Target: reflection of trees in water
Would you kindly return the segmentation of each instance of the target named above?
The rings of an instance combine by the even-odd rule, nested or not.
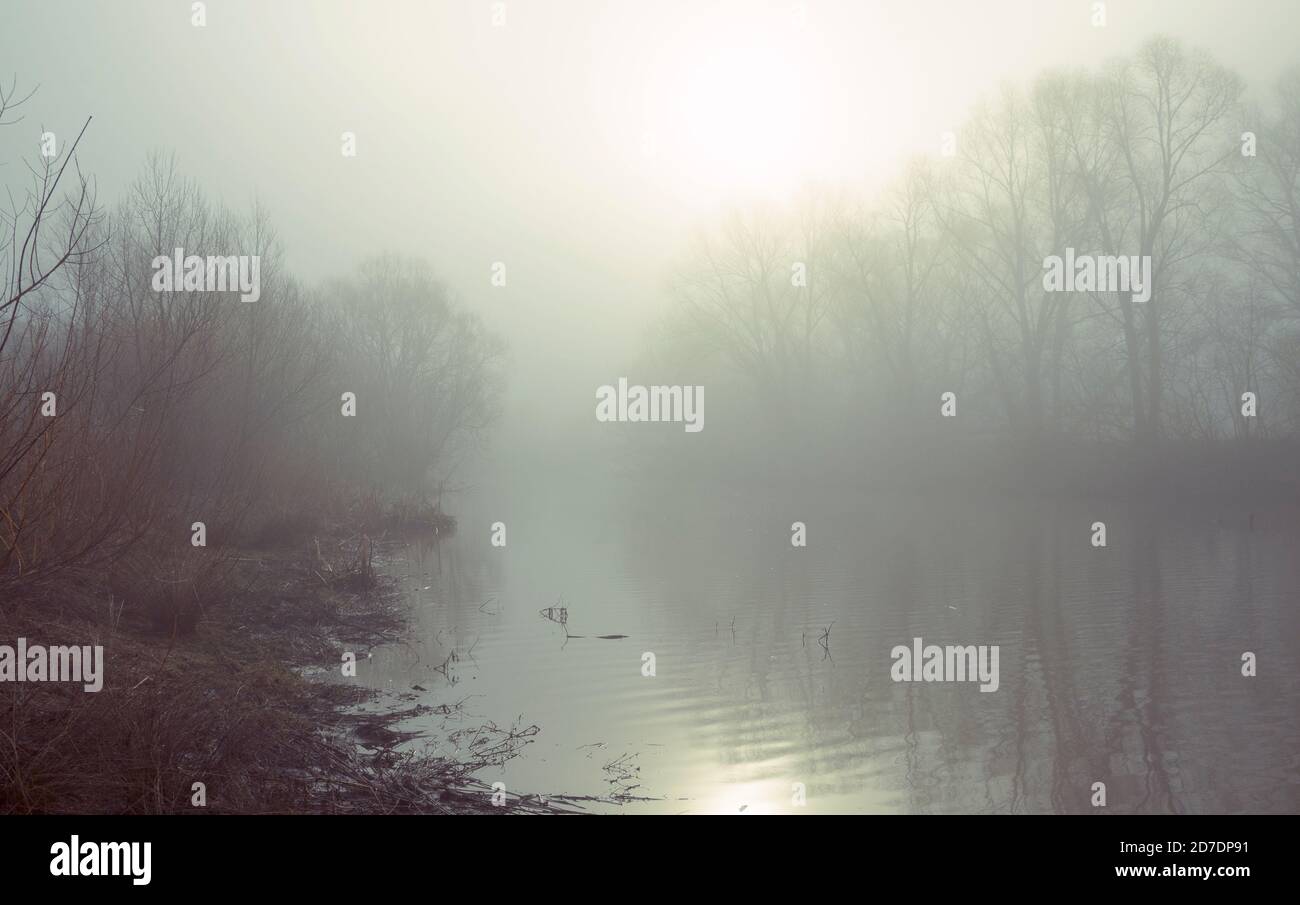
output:
[[[966,515],[947,508],[925,515],[895,513],[860,528],[835,525],[836,537],[853,537],[849,544],[783,553],[752,532],[701,545],[705,532],[683,531],[675,542],[628,546],[618,574],[632,577],[651,619],[666,618],[675,645],[668,677],[683,756],[705,755],[722,782],[806,783],[811,805],[834,798],[833,807],[934,812],[1092,813],[1091,783],[1106,782],[1109,812],[1277,810],[1296,806],[1279,752],[1295,739],[1295,717],[1286,713],[1287,681],[1294,686],[1295,666],[1273,659],[1285,675],[1270,698],[1237,676],[1237,649],[1257,649],[1254,639],[1287,628],[1281,589],[1296,586],[1277,566],[1282,538],[1265,559],[1242,525],[1207,549],[1198,516],[1175,523],[1135,511],[1130,518],[1108,503],[1111,547],[1092,549],[1078,508]],[[475,634],[484,623],[478,605],[501,587],[499,561],[455,540],[411,554],[417,570],[430,572],[437,604],[428,611],[440,626]],[[918,635],[927,643],[1000,644],[1000,691],[981,694],[975,684],[892,683],[889,649]],[[824,658],[817,638],[833,622],[833,658]],[[1283,793],[1266,800],[1259,789],[1272,773]],[[1265,741],[1253,750],[1249,738],[1257,732]]]
[[[1200,537],[1143,511],[1111,522],[1112,545],[1104,550],[1083,546],[1076,512],[1057,510],[1030,517],[1020,533],[975,541],[958,531],[953,539],[917,529],[885,538],[870,554],[819,572],[801,561],[776,560],[770,571],[743,570],[732,586],[726,611],[741,613],[734,641],[725,622],[698,662],[714,664],[716,700],[694,731],[702,750],[716,751],[721,764],[751,768],[746,777],[806,781],[811,796],[841,795],[880,807],[915,811],[1054,812],[1091,813],[1092,783],[1105,781],[1110,812],[1173,812],[1241,809],[1248,805],[1222,774],[1234,770],[1258,783],[1286,736],[1254,753],[1239,750],[1262,707],[1253,691],[1238,713],[1222,706],[1217,670],[1234,673],[1237,656],[1213,620],[1224,594],[1204,577],[1225,573],[1225,567],[1201,555]],[[973,684],[891,683],[889,648],[918,635],[930,643],[1000,643],[1001,690],[982,695]],[[1248,538],[1233,548],[1234,600],[1248,611],[1254,607]],[[1257,637],[1262,614],[1222,615],[1244,637]],[[825,660],[816,641],[823,620],[835,620],[835,659]],[[1199,588],[1205,599],[1184,593],[1184,586]],[[1211,691],[1201,702],[1195,693],[1204,684]]]
[[[1120,709],[1111,715],[1108,729],[1107,746],[1117,767],[1115,779],[1126,781],[1108,784],[1111,796],[1126,791],[1131,779],[1139,779],[1141,796],[1131,810],[1179,812],[1167,770],[1164,751],[1165,739],[1156,727],[1163,727],[1165,662],[1162,642],[1164,600],[1161,585],[1160,552],[1156,527],[1148,513],[1139,510],[1133,522],[1132,563],[1131,632],[1119,684]],[[1136,753],[1130,754],[1129,742],[1136,742]]]
[[[464,556],[456,549],[444,549],[444,544],[455,544],[455,539],[445,540],[433,535],[424,535],[414,539],[409,548],[410,573],[418,578],[427,572],[428,583],[433,593],[439,620],[458,633],[469,630],[481,613],[480,608],[487,598],[486,588],[499,586],[499,582],[494,574],[498,567],[488,558]]]

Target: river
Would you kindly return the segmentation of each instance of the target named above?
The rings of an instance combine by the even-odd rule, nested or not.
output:
[[[486,720],[541,728],[518,757],[479,776],[516,792],[593,796],[589,811],[686,813],[1025,813],[1094,811],[1101,781],[1110,812],[1250,813],[1300,811],[1300,534],[1293,519],[1235,512],[1099,503],[985,502],[791,496],[802,503],[690,489],[639,491],[627,483],[559,482],[465,496],[456,535],[390,549],[384,567],[409,597],[413,625],[409,642],[377,649],[361,670],[360,680],[433,707],[461,704],[463,715],[421,715],[400,727],[441,731]],[[999,646],[999,688],[987,694],[970,682],[894,682],[890,650],[917,637],[926,643]],[[807,547],[791,546],[793,521],[807,525]],[[1093,546],[1091,524],[1107,524],[1107,547]],[[505,547],[489,543],[496,520],[506,525]],[[1257,675],[1242,676],[1244,653],[1254,653]]]

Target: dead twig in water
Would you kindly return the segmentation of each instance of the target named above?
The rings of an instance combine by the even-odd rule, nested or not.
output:
[[[833,622],[825,628],[818,640],[824,652],[823,659],[829,658],[833,660],[830,653],[829,644],[830,631],[835,623]]]

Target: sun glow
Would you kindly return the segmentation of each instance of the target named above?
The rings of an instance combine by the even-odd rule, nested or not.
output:
[[[769,815],[783,811],[775,804],[782,799],[782,791],[789,787],[778,782],[750,782],[724,785],[712,796],[704,800],[700,809],[702,813],[712,815]],[[790,795],[785,791],[783,800],[790,801]]]
[[[842,140],[844,111],[836,101],[841,95],[824,53],[819,55],[815,34],[792,26],[783,33],[776,22],[739,32],[734,24],[713,30],[701,28],[676,36],[656,62],[645,92],[646,152],[693,189],[715,193],[783,197],[808,180],[830,177]]]

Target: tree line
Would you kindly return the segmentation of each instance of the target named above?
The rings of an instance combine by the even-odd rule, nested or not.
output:
[[[365,528],[395,517],[441,521],[439,490],[497,410],[504,346],[421,262],[388,257],[371,260],[347,278],[308,288],[285,270],[283,249],[264,209],[240,216],[209,201],[172,158],[154,153],[115,206],[97,203],[93,180],[80,170],[75,139],[61,153],[9,168],[11,204],[0,224],[0,596],[37,589],[46,581],[112,575],[191,578],[224,549],[334,522]],[[151,263],[179,248],[200,255],[259,256],[260,298],[243,304],[235,291],[155,291]],[[0,89],[0,124],[14,129],[25,100],[12,86]],[[191,545],[191,525],[203,521],[209,551]]]
[[[701,236],[672,279],[673,311],[649,347],[657,363],[677,365],[762,412],[744,445],[755,447],[774,434],[852,443],[859,450],[960,441],[1039,455],[1087,445],[1150,464],[1178,449],[1294,443],[1300,433],[1300,68],[1291,70],[1258,102],[1247,101],[1243,80],[1204,53],[1159,36],[1130,56],[1096,69],[1046,72],[1026,87],[1007,85],[985,99],[948,139],[948,153],[911,161],[887,190],[867,200],[823,185],[788,203],[735,208]],[[1059,292],[1044,288],[1044,261],[1071,248],[1082,254],[1150,258],[1153,286],[1146,302],[1127,291]],[[941,394],[954,393],[959,434],[939,423]]]

